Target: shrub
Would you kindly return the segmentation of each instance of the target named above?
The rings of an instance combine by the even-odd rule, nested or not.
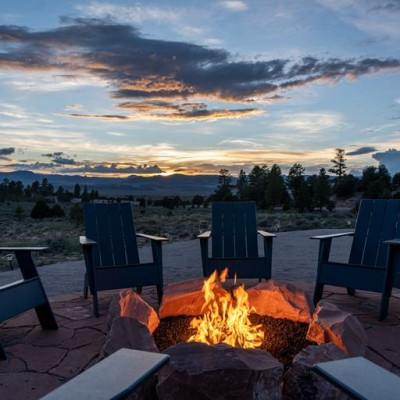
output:
[[[31,218],[36,219],[41,219],[51,217],[51,210],[48,204],[43,200],[38,200],[31,211]]]
[[[65,215],[65,213],[63,209],[57,204],[55,204],[51,209],[51,216],[54,217],[64,217]]]
[[[78,204],[73,204],[75,205],[71,206],[69,213],[69,217],[70,221],[75,223],[77,225],[83,224],[83,215],[82,206]]]

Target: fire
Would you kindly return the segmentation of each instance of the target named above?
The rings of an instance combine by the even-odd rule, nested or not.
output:
[[[220,343],[225,343],[232,346],[246,348],[253,348],[260,347],[264,338],[264,333],[261,328],[261,325],[252,325],[248,317],[251,312],[255,312],[254,306],[250,308],[248,300],[248,294],[242,284],[233,288],[232,294],[228,293],[220,297],[216,296],[214,289],[217,285],[218,279],[217,271],[214,271],[210,278],[204,282],[202,290],[204,294],[205,301],[202,309],[203,315],[192,319],[191,326],[197,332],[189,338],[188,342],[192,341],[205,343],[210,345]],[[222,283],[227,275],[228,271],[227,267],[221,274],[219,279]]]

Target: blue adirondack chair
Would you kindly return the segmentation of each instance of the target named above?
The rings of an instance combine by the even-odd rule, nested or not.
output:
[[[325,283],[326,284],[348,288],[348,292],[351,296],[357,289],[382,293],[380,309],[380,320],[386,318],[388,310],[389,301],[393,286],[400,288],[400,200],[362,200],[360,206],[356,224],[355,231],[346,233],[311,237],[320,240],[317,275],[314,296],[314,305],[321,299]],[[332,239],[346,235],[354,235],[348,264],[329,261],[329,256]]]
[[[140,292],[142,286],[156,285],[159,302],[162,299],[163,289],[162,253],[162,242],[168,240],[165,238],[142,234],[135,232],[131,203],[122,203],[100,204],[84,203],[83,208],[86,236],[80,236],[80,242],[83,248],[86,269],[84,291],[85,299],[88,295],[88,286],[93,297],[94,314],[99,316],[98,307],[97,291],[133,287],[138,287]],[[140,263],[136,237],[145,238],[151,240],[153,263]]]
[[[227,266],[229,270],[229,276],[233,277],[235,273],[238,278],[248,278],[271,279],[272,247],[272,240],[275,235],[257,229],[256,220],[256,208],[254,202],[214,202],[212,205],[212,230],[203,233],[199,235],[201,250],[203,272],[203,276],[208,276],[215,270],[221,271]],[[264,256],[259,256],[258,251],[257,233],[264,238]],[[209,255],[209,248],[208,244],[211,236],[211,258]]]
[[[0,323],[8,319],[26,311],[34,308],[40,323],[43,329],[58,329],[58,326],[45,291],[41,280],[31,254],[34,251],[39,251],[47,249],[47,247],[0,247],[0,252],[4,251],[8,252],[12,251],[15,255],[22,275],[22,279],[0,287]],[[0,359],[6,359],[6,355],[0,342]]]

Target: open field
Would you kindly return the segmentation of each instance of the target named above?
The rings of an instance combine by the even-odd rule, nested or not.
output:
[[[35,255],[35,259],[38,265],[44,265],[61,261],[72,260],[77,260],[82,258],[78,237],[84,233],[83,225],[69,221],[69,204],[61,205],[65,212],[66,216],[62,218],[49,218],[41,220],[30,219],[30,212],[34,203],[0,203],[1,246],[46,246],[50,248],[44,252]],[[145,233],[167,237],[171,241],[188,240],[195,239],[200,232],[210,229],[211,217],[211,208],[182,208],[170,210],[164,208],[147,206],[146,208],[135,207],[133,210],[137,232]],[[259,228],[270,232],[325,228],[353,228],[355,221],[355,214],[345,210],[338,210],[331,212],[322,212],[302,213],[259,210],[257,214]],[[3,252],[0,256],[0,270],[8,269],[9,265]],[[24,210],[24,217],[19,221],[15,215],[15,209],[20,205]],[[140,244],[146,244],[142,240]]]

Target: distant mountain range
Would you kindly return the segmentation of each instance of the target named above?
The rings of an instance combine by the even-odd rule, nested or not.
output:
[[[218,175],[188,175],[176,174],[168,176],[157,175],[157,176],[146,177],[134,175],[124,178],[98,177],[90,177],[75,175],[38,174],[30,171],[16,171],[12,172],[0,172],[0,183],[5,179],[12,181],[21,181],[25,187],[35,181],[41,182],[45,177],[56,189],[61,186],[71,191],[77,183],[83,188],[86,184],[88,190],[98,190],[101,195],[144,195],[163,196],[170,195],[191,196],[195,194],[208,195],[214,192],[218,184]]]

